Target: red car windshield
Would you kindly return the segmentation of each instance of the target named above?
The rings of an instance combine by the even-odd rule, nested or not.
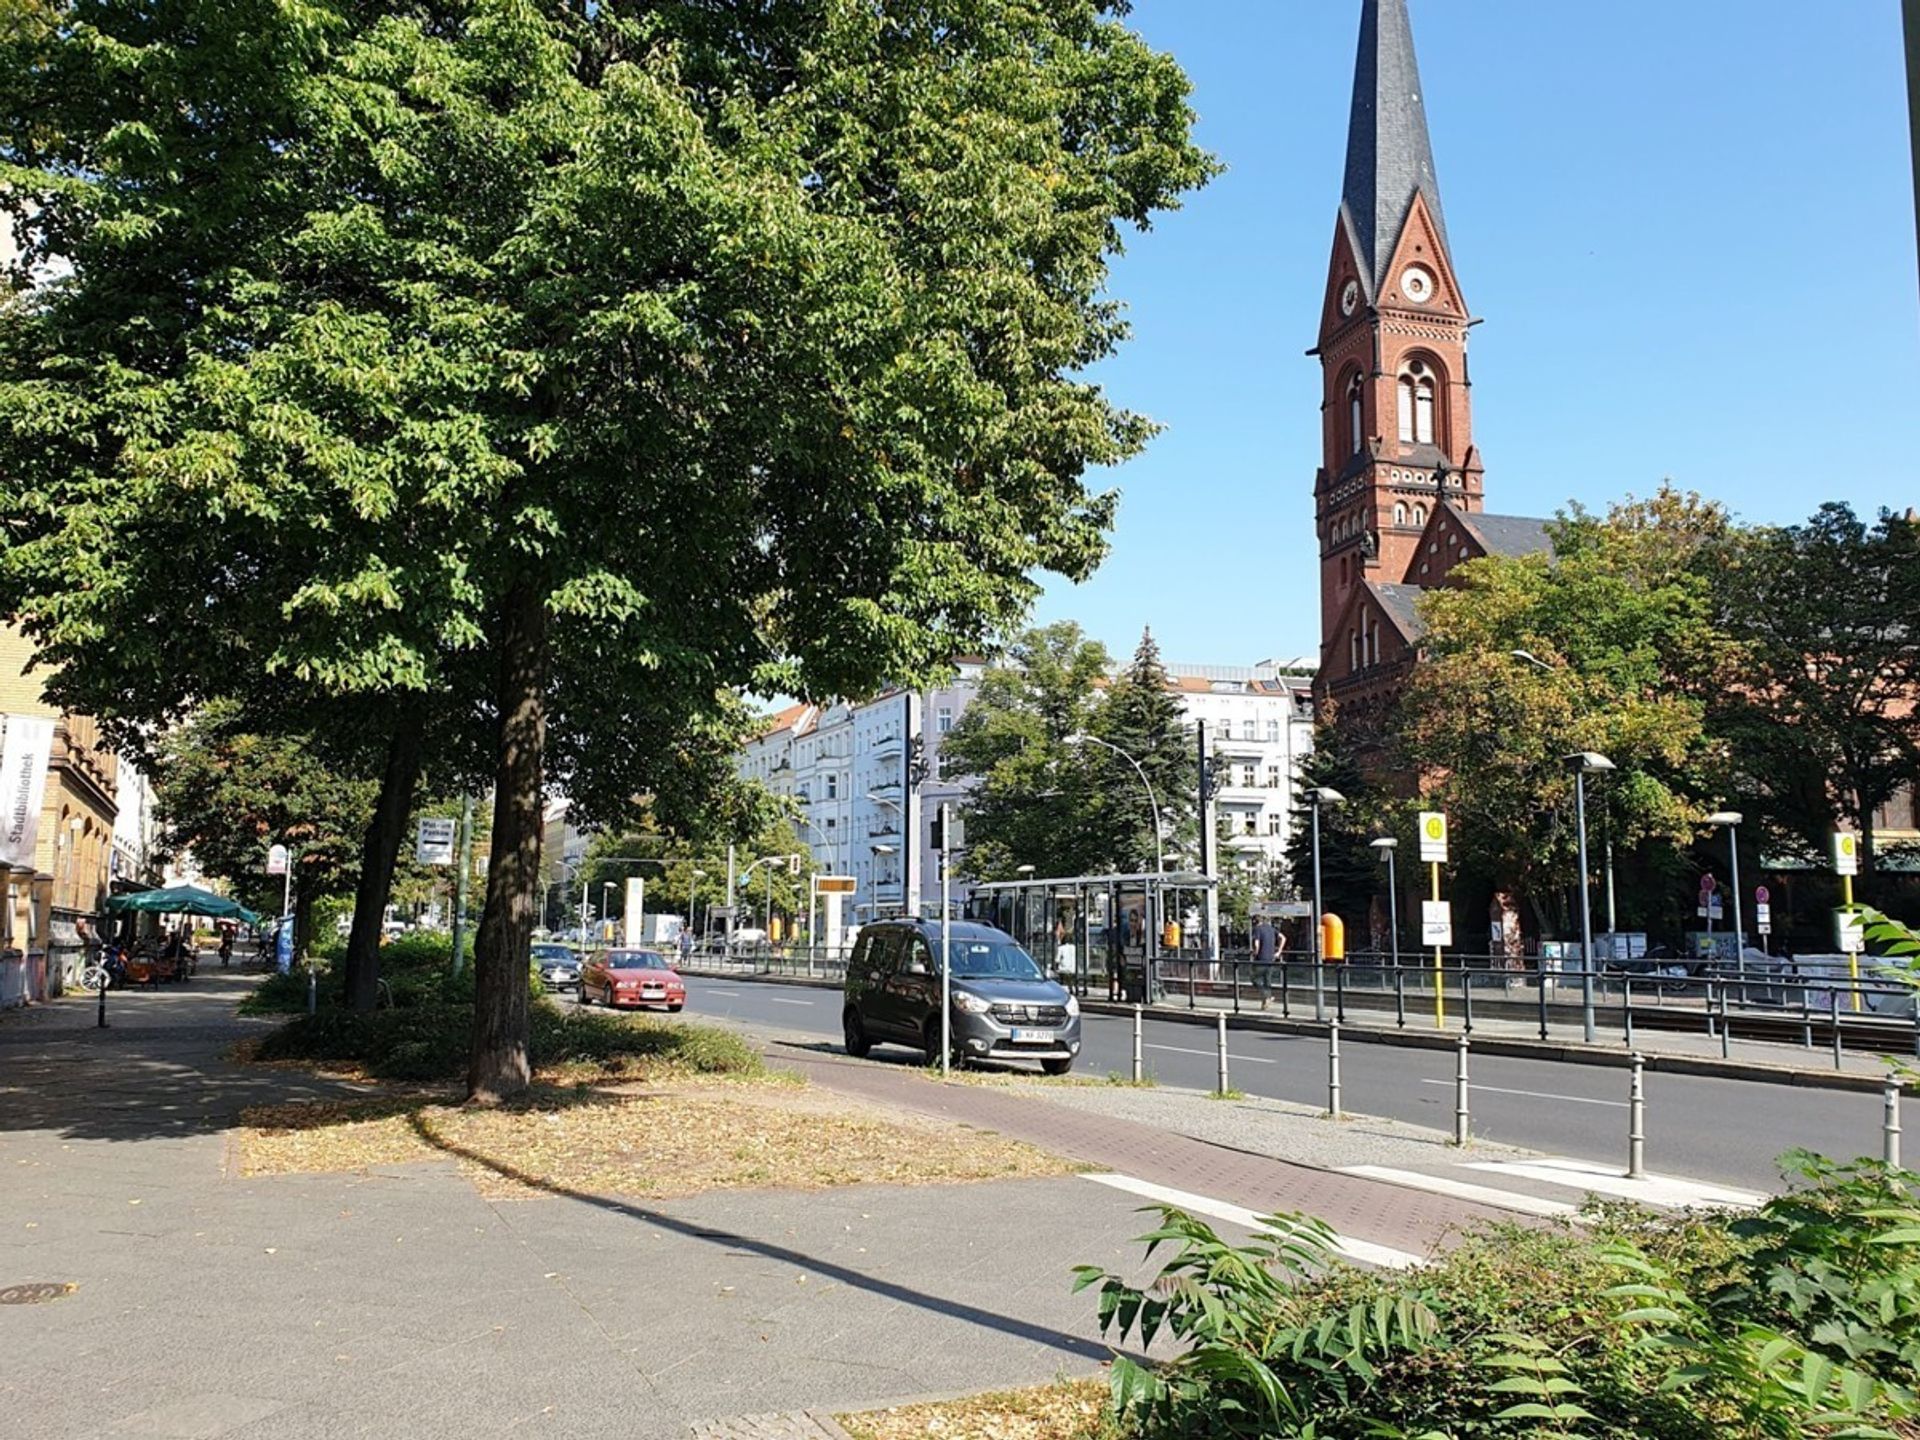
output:
[[[616,951],[609,953],[606,962],[608,968],[616,970],[651,970],[668,971],[672,968],[664,957],[650,952]]]

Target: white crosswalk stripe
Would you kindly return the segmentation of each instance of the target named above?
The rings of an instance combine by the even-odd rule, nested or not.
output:
[[[1252,1210],[1213,1198],[1158,1185],[1132,1176],[1114,1173],[1084,1175],[1085,1179],[1161,1204],[1174,1206],[1191,1213],[1257,1230],[1262,1228],[1261,1216]],[[1379,1268],[1406,1269],[1423,1263],[1416,1254],[1337,1234],[1332,1247],[1346,1259]]]
[[[1501,1177],[1622,1198],[1658,1208],[1756,1208],[1769,1198],[1761,1193],[1669,1176],[1649,1174],[1639,1179],[1628,1178],[1622,1169],[1566,1157],[1541,1157],[1533,1160],[1468,1162],[1465,1168]]]
[[[1379,1181],[1497,1208],[1547,1218],[1568,1218],[1578,1213],[1578,1205],[1453,1179],[1444,1176],[1374,1165],[1342,1167],[1341,1173]]]

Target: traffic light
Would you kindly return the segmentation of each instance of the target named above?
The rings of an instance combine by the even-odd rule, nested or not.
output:
[[[930,823],[931,847],[935,852],[944,852],[946,848],[945,820],[946,808],[942,805],[935,810]]]

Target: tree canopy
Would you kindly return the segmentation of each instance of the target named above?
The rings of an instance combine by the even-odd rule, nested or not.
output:
[[[477,951],[473,1094],[494,1099],[526,1084],[527,948],[538,896],[541,795],[550,783],[621,801],[667,784],[728,690],[848,695],[922,677],[1024,614],[1043,570],[1084,577],[1100,557],[1113,505],[1085,476],[1136,453],[1152,429],[1081,376],[1126,334],[1104,284],[1123,236],[1207,178],[1181,73],[1093,0],[1007,5],[717,7],[696,1],[536,7],[516,0],[95,1],[51,27],[21,27],[0,57],[0,183],[33,267],[57,256],[70,268],[0,319],[0,479],[9,516],[0,597],[60,667],[78,667],[90,646],[123,645],[119,689],[169,698],[194,648],[330,691],[441,697],[494,729],[493,854]]]

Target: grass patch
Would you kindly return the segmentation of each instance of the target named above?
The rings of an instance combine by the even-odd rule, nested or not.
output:
[[[253,1175],[350,1171],[452,1157],[485,1194],[512,1198],[563,1190],[656,1199],[738,1188],[824,1188],[856,1184],[931,1184],[1067,1175],[1074,1167],[1029,1145],[937,1120],[885,1114],[784,1079],[723,1082],[686,1078],[642,1090],[540,1087],[502,1108],[459,1106],[451,1095],[396,1095],[369,1100],[257,1107],[244,1112],[238,1139],[241,1173]]]
[[[738,1033],[707,1025],[619,1017],[611,1013],[560,1007],[538,996],[532,1005],[530,1055],[536,1073],[573,1082],[601,1079],[646,1079],[680,1075],[759,1075],[765,1070],[759,1053]],[[312,1016],[303,1015],[260,1040],[254,1057],[263,1062],[296,1061],[328,1066],[346,1065],[378,1078],[415,1082],[450,1081],[464,1074],[469,1059],[473,1019],[471,1004],[439,1002],[365,1013],[330,1008]]]
[[[1207,1099],[1218,1101],[1241,1101],[1247,1098],[1246,1093],[1236,1089],[1230,1088],[1225,1090],[1216,1090],[1207,1092]]]
[[[1102,1379],[1061,1381],[1045,1387],[964,1398],[959,1400],[838,1416],[838,1421],[855,1440],[919,1440],[935,1435],[944,1440],[1117,1440],[1121,1434],[1106,1417],[1107,1383]]]

